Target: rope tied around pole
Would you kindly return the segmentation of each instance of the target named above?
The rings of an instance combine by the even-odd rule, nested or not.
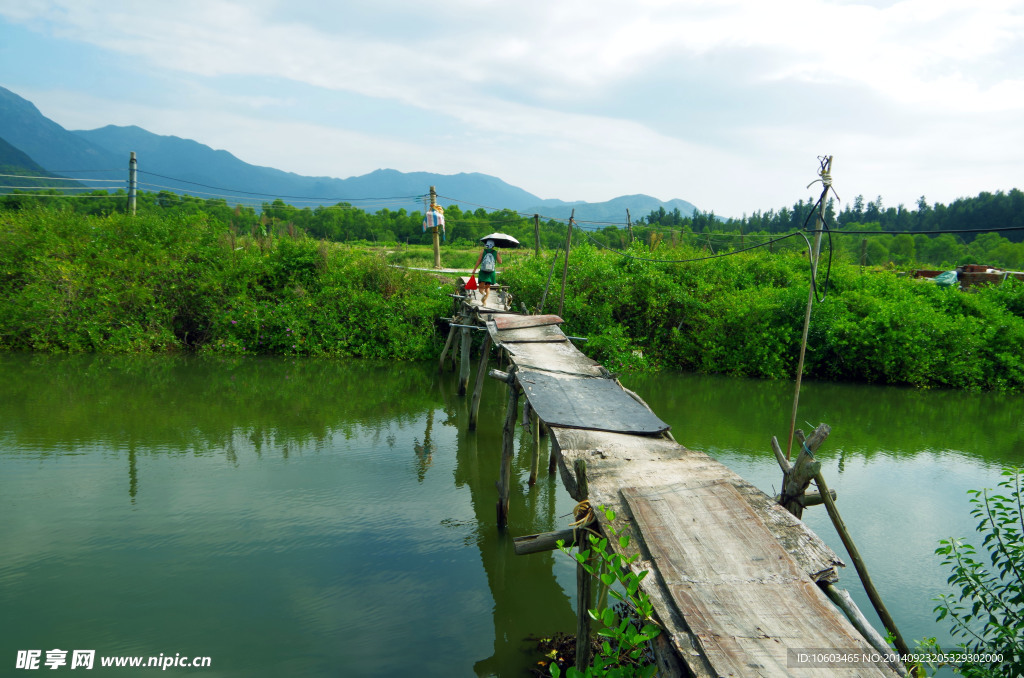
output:
[[[585,499],[574,506],[573,513],[574,521],[569,524],[573,531],[574,540],[577,545],[581,544],[579,537],[579,531],[589,532],[596,535],[597,533],[588,527],[597,519],[589,499]]]

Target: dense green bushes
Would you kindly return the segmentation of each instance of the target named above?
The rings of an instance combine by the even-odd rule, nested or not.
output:
[[[612,369],[656,367],[767,378],[794,378],[808,290],[809,267],[806,255],[758,251],[706,261],[686,263],[657,263],[619,256],[584,246],[573,249],[564,312],[569,333],[590,337],[583,348]],[[859,266],[833,266],[827,299],[814,307],[804,374],[815,378],[972,389],[1018,389],[1024,387],[1024,285],[1014,281],[964,292],[884,271],[861,272]],[[529,306],[539,304],[551,261],[525,261],[521,266],[505,272],[502,281],[512,286]],[[634,256],[681,260],[706,253],[683,249],[650,251],[635,245]],[[545,309],[556,309],[559,281],[556,273]]]
[[[422,359],[437,354],[435,320],[449,308],[448,290],[384,264],[383,258],[304,238],[238,237],[201,214],[88,216],[58,211],[33,209],[0,215],[0,350],[118,353],[187,350],[214,352],[353,356]]]
[[[437,356],[443,337],[436,329],[438,318],[450,313],[449,286],[430,275],[393,268],[381,256],[301,236],[241,236],[201,213],[91,216],[53,210],[29,209],[0,213],[0,350],[116,353],[178,351],[346,356],[421,359]],[[660,246],[654,253],[637,242],[630,258],[582,244],[573,247],[564,313],[569,333],[590,338],[583,348],[613,370],[663,368],[779,379],[794,378],[807,294],[807,257],[795,251],[757,251],[705,261],[675,264],[644,261],[642,257],[676,260],[706,255],[704,251]],[[966,293],[884,271],[862,272],[859,266],[834,265],[827,299],[814,307],[805,371],[809,377],[969,389],[1024,389],[1024,285],[1012,280]],[[532,308],[538,306],[553,263],[550,255],[509,257],[499,279]],[[556,309],[562,265],[558,260],[544,309]],[[477,252],[463,254],[466,264]]]

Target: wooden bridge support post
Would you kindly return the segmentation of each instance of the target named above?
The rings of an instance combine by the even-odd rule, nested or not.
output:
[[[590,641],[591,631],[591,619],[588,611],[591,607],[593,594],[592,585],[593,579],[582,563],[577,562],[577,623],[575,667],[583,673],[591,663],[592,657]],[[588,498],[589,494],[585,459],[577,459],[574,464],[574,468],[577,484],[577,500],[582,501]],[[590,550],[591,546],[584,527],[577,544],[578,552]]]
[[[783,482],[779,502],[784,508],[797,518],[802,518],[802,509],[808,505],[805,499],[805,492],[811,481],[821,471],[821,463],[815,459],[814,454],[830,433],[830,427],[826,424],[820,424],[805,441],[803,431],[798,429],[795,433],[795,437],[802,445],[795,463],[790,467],[775,436],[771,440],[772,449],[783,472]]]
[[[556,472],[560,451],[557,445],[557,440],[554,435],[550,435],[549,446],[549,462],[548,471],[549,475],[554,475]],[[541,426],[541,435],[544,436],[550,434],[550,430],[543,423]]]
[[[481,349],[481,353],[471,404],[468,428],[471,431],[476,430],[478,419],[479,408],[482,395],[483,386],[487,372],[487,365],[491,343],[490,333],[486,333]]]
[[[465,396],[467,391],[468,382],[470,374],[470,350],[471,336],[469,328],[463,327],[461,330],[461,364],[459,377],[458,392],[458,396]]]
[[[506,409],[506,415],[503,430],[501,459],[498,484],[497,522],[499,529],[504,529],[507,525],[511,479],[511,465],[514,452],[514,437],[518,406],[519,388],[515,381],[514,368],[507,377],[508,389],[508,399]]]
[[[450,328],[448,336],[439,360],[439,372],[443,373],[445,360],[449,350],[452,345],[455,336],[458,330],[459,329],[453,326]],[[459,318],[457,317],[452,319],[452,322],[457,323],[459,322]]]
[[[532,413],[532,426],[533,450],[531,464],[531,469],[529,479],[529,485],[532,486],[537,483],[540,453],[540,432],[541,426],[539,418],[534,410]]]

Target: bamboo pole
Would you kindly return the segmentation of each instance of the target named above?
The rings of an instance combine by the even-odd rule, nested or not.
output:
[[[471,404],[468,428],[471,432],[477,428],[479,409],[485,377],[487,373],[487,365],[489,358],[489,352],[492,340],[489,333],[485,333],[483,344],[481,348],[481,355],[478,367]]]
[[[811,261],[811,274],[812,282],[809,289],[809,295],[805,315],[797,369],[795,390],[789,434],[786,451],[786,460],[790,459],[797,415],[804,363],[812,309],[815,296],[815,285],[824,219],[825,199],[830,188],[830,183],[824,184],[821,196],[819,212],[816,225]],[[831,173],[832,156],[828,156],[822,167],[823,173]]]
[[[872,581],[865,564],[832,498],[828,488],[820,472],[814,477],[830,517],[839,535],[853,562],[867,594],[884,626],[893,636],[896,647],[901,654],[910,654],[911,652],[895,624]]]
[[[565,260],[563,270],[563,276],[559,303],[557,315],[562,316],[563,310],[566,282],[567,277],[572,235],[572,226],[574,218],[574,210],[573,208],[567,227],[567,237],[565,251]]]

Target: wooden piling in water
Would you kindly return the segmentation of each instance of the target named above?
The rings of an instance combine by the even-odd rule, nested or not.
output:
[[[458,395],[462,396],[466,395],[470,371],[470,345],[471,339],[470,330],[465,327],[461,329],[461,363],[458,388]]]
[[[489,352],[492,341],[488,332],[485,336],[481,349],[481,353],[471,404],[468,428],[470,430],[476,430],[478,419],[479,408],[482,396],[483,385],[487,372],[487,364],[489,357]]]
[[[583,563],[577,561],[577,625],[575,666],[579,671],[584,672],[591,662],[592,656],[590,644],[591,626],[591,619],[588,611],[592,603],[593,588],[592,584],[593,580],[590,574],[584,567]],[[575,460],[574,467],[577,482],[579,502],[588,499],[589,493],[586,471],[586,461],[580,458]],[[578,553],[590,550],[591,546],[586,534],[586,528],[581,528],[582,533],[577,540]],[[593,559],[589,557],[585,560],[589,562]]]
[[[498,484],[497,523],[499,528],[504,529],[507,525],[511,479],[511,464],[514,451],[514,437],[518,403],[519,389],[514,376],[515,367],[507,376],[508,394],[505,422],[503,428],[502,449]]]
[[[532,486],[537,482],[540,453],[540,429],[541,427],[539,418],[535,411],[532,414],[532,427],[533,449],[531,464],[531,469],[529,479],[529,485]]]
[[[448,336],[439,359],[439,372],[443,373],[444,369],[444,364],[448,353],[458,329],[457,327],[451,326],[449,330]],[[453,324],[460,322],[460,318],[456,317],[452,319]]]

